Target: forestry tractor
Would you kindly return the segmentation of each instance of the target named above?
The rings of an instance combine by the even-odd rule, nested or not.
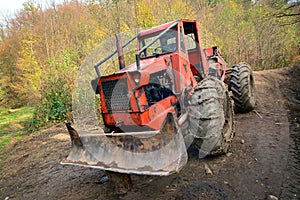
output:
[[[208,155],[223,154],[228,152],[234,135],[233,112],[249,112],[255,107],[255,90],[253,74],[249,64],[242,62],[228,69],[218,46],[204,49],[202,47],[199,28],[195,20],[180,19],[140,32],[123,44],[120,36],[116,34],[116,49],[110,55],[98,62],[94,62],[96,78],[91,75],[86,81],[93,92],[92,98],[98,97],[97,103],[100,118],[91,119],[87,117],[92,111],[80,108],[89,106],[85,99],[83,89],[79,87],[75,95],[79,101],[74,102],[74,127],[70,122],[66,124],[71,137],[72,145],[71,150],[67,158],[60,163],[64,165],[74,165],[95,168],[115,173],[126,174],[155,175],[163,176],[178,172],[186,164],[188,156],[187,150],[191,144],[199,150],[199,158],[203,158]],[[117,56],[118,71],[108,75],[101,75],[101,66],[113,56]],[[125,65],[125,55],[123,49],[134,41],[137,41],[132,65]],[[75,124],[80,120],[86,124]],[[97,126],[101,124],[101,128]]]

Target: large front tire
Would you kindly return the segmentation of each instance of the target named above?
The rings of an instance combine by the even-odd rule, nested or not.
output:
[[[214,77],[208,77],[199,83],[194,89],[189,98],[189,104],[188,108],[189,114],[189,131],[194,137],[194,145],[198,148],[199,152],[199,158],[203,158],[207,155],[220,154],[227,153],[229,149],[232,139],[234,135],[233,116],[233,110],[232,103],[225,85],[223,82]]]

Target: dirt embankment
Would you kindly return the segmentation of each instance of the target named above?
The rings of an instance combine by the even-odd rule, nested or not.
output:
[[[231,152],[224,156],[210,157],[201,160],[197,158],[196,152],[192,147],[189,151],[189,161],[180,173],[165,177],[143,176],[133,176],[133,189],[125,195],[120,196],[114,195],[108,184],[102,184],[101,179],[105,173],[99,170],[76,167],[62,167],[59,163],[68,153],[70,145],[68,134],[64,126],[57,126],[26,137],[18,141],[14,141],[9,145],[7,159],[1,162],[0,199],[267,199],[272,195],[282,199],[300,199],[300,193],[300,107],[300,67],[294,67],[276,70],[256,72],[255,76],[257,91],[257,104],[255,111],[245,114],[239,114],[235,116],[236,126],[236,134]],[[211,170],[212,174],[206,174],[207,167]]]

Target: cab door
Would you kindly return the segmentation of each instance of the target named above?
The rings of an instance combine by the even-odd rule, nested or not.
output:
[[[178,51],[179,69],[177,76],[177,82],[178,86],[177,89],[178,89],[180,93],[184,88],[188,88],[189,89],[195,86],[196,84],[196,82],[194,78],[190,67],[190,63],[188,53],[184,36],[184,31],[183,26],[184,25],[180,24],[178,32],[178,39],[179,47]]]

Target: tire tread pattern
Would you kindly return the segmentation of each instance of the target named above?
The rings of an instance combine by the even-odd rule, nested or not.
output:
[[[208,155],[224,153],[227,153],[231,141],[231,137],[233,137],[233,120],[231,116],[229,123],[232,123],[229,131],[231,136],[229,140],[224,134],[224,124],[227,123],[228,119],[225,119],[224,110],[224,101],[229,100],[232,106],[228,93],[226,86],[223,82],[214,77],[209,76],[200,82],[194,89],[189,98],[189,104],[188,108],[189,116],[189,131],[194,137],[194,143],[199,150],[199,158],[202,158]],[[233,113],[231,105],[229,112]]]
[[[243,113],[248,112],[254,109],[256,100],[255,92],[255,88],[253,74],[252,70],[249,64],[245,63],[246,62],[242,62],[235,65],[226,73],[227,79],[228,81],[229,79],[229,90],[232,91],[232,96],[231,96],[234,101],[234,107],[235,111],[239,113]]]

